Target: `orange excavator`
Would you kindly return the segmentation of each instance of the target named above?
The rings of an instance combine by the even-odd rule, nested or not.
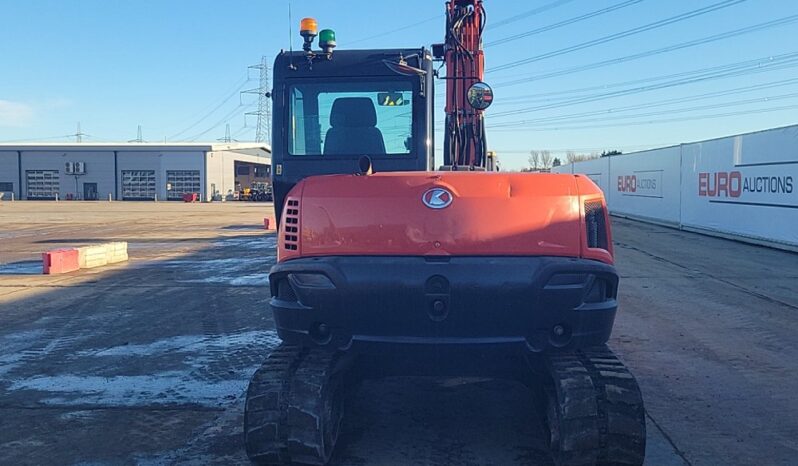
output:
[[[614,263],[609,217],[602,192],[589,178],[579,175],[490,172],[483,114],[494,98],[490,87],[482,81],[484,69],[482,38],[486,18],[482,0],[447,1],[445,41],[428,48],[338,50],[333,30],[318,31],[315,19],[302,19],[303,50],[279,53],[274,63],[273,116],[273,186],[278,220],[278,259],[269,276],[273,317],[282,344],[270,352],[248,387],[244,428],[247,456],[257,464],[327,464],[334,450],[343,418],[346,395],[362,379],[397,375],[474,375],[518,379],[529,386],[547,428],[552,459],[558,465],[642,465],[645,451],[645,421],[642,397],[635,379],[607,346],[617,308],[618,275]],[[434,153],[434,81],[446,81],[443,164],[436,167]]]

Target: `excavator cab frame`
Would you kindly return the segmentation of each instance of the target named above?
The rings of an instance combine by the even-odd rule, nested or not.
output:
[[[280,221],[286,195],[297,183],[308,176],[332,174],[351,174],[359,172],[359,160],[368,155],[375,171],[426,171],[434,167],[434,118],[433,59],[427,48],[411,49],[350,50],[326,54],[310,55],[306,52],[282,52],[276,58],[274,64],[274,85],[272,93],[274,138],[272,152],[274,201],[276,217]],[[332,136],[326,127],[334,123],[335,114],[325,114],[316,95],[336,91],[345,98],[369,96],[375,109],[375,113],[381,121],[388,110],[396,114],[411,112],[412,130],[407,136],[402,132],[402,144],[406,144],[406,151],[385,152],[368,147],[362,148],[363,129],[354,128],[340,138],[338,151],[325,150],[328,135]],[[395,106],[396,101],[378,102],[379,96],[394,95],[398,88],[413,96],[408,105]],[[306,121],[292,111],[292,104],[296,105],[298,88],[311,95],[301,95]],[[292,147],[304,122],[307,146],[301,152]],[[350,119],[369,120],[359,108],[350,108]],[[390,134],[382,134],[389,147],[397,145]],[[359,92],[347,92],[344,86]],[[377,120],[377,127],[384,123]],[[396,116],[387,116],[388,121]]]

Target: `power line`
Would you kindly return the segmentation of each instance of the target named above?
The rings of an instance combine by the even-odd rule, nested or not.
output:
[[[237,84],[235,89],[225,97],[219,104],[215,106],[208,112],[204,114],[204,116],[197,120],[192,124],[175,134],[169,137],[169,139],[176,139],[182,135],[190,131],[207,119],[217,111],[234,97],[239,94],[239,92],[246,84],[249,80],[249,76],[245,78]]]
[[[203,114],[216,105],[216,101],[211,101],[210,103],[198,111],[190,117],[183,120],[178,124],[172,126],[182,126],[192,121],[197,114]],[[243,84],[250,78],[246,74],[243,79],[246,81],[238,81],[235,85],[224,91],[223,96],[227,96],[228,94],[236,91]]]
[[[694,121],[698,120],[720,118],[734,116],[756,114],[787,110],[798,109],[798,105],[783,106],[767,108],[714,114],[700,115],[692,117],[686,116],[665,119],[651,120],[636,122],[626,122],[597,125],[571,126],[555,127],[525,128],[524,131],[556,131],[586,129],[594,129],[624,126],[636,126],[674,122]],[[497,128],[492,131],[518,131],[518,128]]]
[[[575,124],[597,122],[614,121],[632,118],[636,118],[674,114],[705,110],[745,105],[764,102],[791,99],[798,97],[798,91],[793,93],[745,99],[734,101],[673,109],[624,115],[605,115],[598,118],[587,118],[575,119],[568,122]],[[502,124],[496,124],[493,128],[506,127],[518,127],[525,126],[520,122],[509,122]],[[545,119],[541,118],[538,123],[545,124]],[[645,108],[648,106],[634,106],[638,109]],[[564,115],[560,120],[569,120]],[[691,100],[683,100],[687,103]],[[658,105],[651,105],[652,108]],[[670,102],[670,104],[680,102]],[[627,111],[634,108],[628,108]],[[533,122],[527,122],[528,125]],[[794,80],[793,84],[798,81]]]
[[[240,104],[239,105],[226,114],[215,123],[207,129],[188,138],[185,140],[191,141],[195,141],[201,137],[217,128],[223,124],[224,124],[244,107],[244,105]],[[252,105],[249,106],[252,107]]]
[[[512,23],[550,10],[574,1],[575,0],[557,0],[541,6],[509,17],[491,24],[488,24],[487,29],[489,30],[505,26]]]
[[[697,17],[742,3],[747,0],[723,0],[723,1],[704,7],[651,23],[578,44],[513,62],[498,66],[487,72],[495,72],[513,68],[545,59],[554,57],[606,43],[663,27]]]
[[[436,15],[428,18],[411,24],[394,29],[382,32],[378,34],[366,37],[352,41],[347,41],[348,45],[359,43],[371,40],[377,38],[382,38],[393,33],[402,31],[416,27],[434,20],[438,20],[445,19],[445,15],[441,14]]]
[[[789,24],[798,21],[798,14],[758,24],[706,37],[647,51],[611,59],[559,70],[501,83],[501,86],[509,86],[561,76],[626,62],[696,46],[743,35]],[[496,87],[501,87],[498,83]]]
[[[232,137],[235,139],[239,137],[248,131],[254,130],[253,129],[253,128],[246,125],[246,123],[241,127],[233,133]]]
[[[113,139],[113,140],[93,135],[89,134],[84,134],[85,137],[89,139],[101,142],[116,142],[119,140],[117,139]]]
[[[579,119],[580,118],[601,115],[607,116],[608,115],[615,116],[619,113],[631,110],[660,107],[678,103],[689,102],[724,96],[737,94],[798,84],[798,78],[794,78],[774,82],[741,87],[722,91],[718,91],[689,96],[667,99],[628,106],[593,111],[546,117],[541,117],[535,119],[501,123],[491,126],[494,127],[503,127],[520,126],[537,123],[550,123],[555,121]]]
[[[10,143],[31,142],[36,142],[44,140],[48,140],[65,139],[75,137],[75,134],[68,134],[66,135],[50,136],[44,137],[30,138],[20,139],[0,140],[0,143]]]
[[[732,70],[720,73],[711,73],[649,85],[592,95],[575,97],[570,99],[548,104],[521,108],[490,114],[493,118],[498,117],[523,114],[538,111],[564,107],[584,103],[592,102],[640,93],[647,92],[718,79],[774,71],[798,66],[798,57],[778,64],[774,64],[746,70]]]
[[[534,150],[547,150],[552,153],[583,152],[600,152],[609,149],[613,149],[625,151],[630,150],[646,149],[651,148],[672,146],[679,143],[667,142],[669,143],[660,143],[644,144],[620,146],[613,144],[608,144],[600,146],[577,148],[559,148],[555,149],[545,148],[531,149]],[[510,154],[516,154],[529,155],[530,150],[524,149],[520,150],[516,149],[494,149],[499,155]]]
[[[215,123],[204,131],[186,139],[190,141],[194,141],[215,129],[225,123],[237,113],[244,109],[248,109],[254,107],[254,103],[246,106],[240,104],[234,108]]]
[[[787,59],[798,58],[798,51],[779,55],[773,55],[731,63],[665,75],[656,76],[608,84],[602,84],[580,88],[514,96],[511,104],[519,101],[532,102],[546,102],[554,100],[568,99],[567,94],[578,94],[598,90],[605,90],[637,84],[642,84],[674,78],[710,75],[714,72],[738,70],[753,67],[755,71],[762,68]],[[499,105],[506,104],[500,100],[493,105]],[[502,87],[498,83],[496,87]]]
[[[488,24],[487,29],[499,28],[506,25],[534,15],[539,14],[552,9],[571,2],[575,0],[557,0],[552,2],[522,13],[516,14],[492,24]],[[417,27],[423,24],[438,20],[445,20],[445,14],[437,14],[437,15],[403,26],[376,34],[351,41],[346,41],[350,45],[367,41],[378,38],[382,38],[388,35]],[[638,2],[644,0],[633,0]]]
[[[487,43],[485,48],[506,43],[541,33],[546,32],[562,27],[582,21],[642,2],[643,0],[628,0],[623,2],[585,14],[549,25],[521,33],[516,34]]]

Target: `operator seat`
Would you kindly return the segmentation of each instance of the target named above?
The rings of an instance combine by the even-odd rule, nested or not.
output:
[[[324,155],[339,155],[343,154],[356,155],[386,154],[382,132],[376,126],[377,120],[375,108],[372,99],[365,97],[343,97],[336,99],[333,103],[330,116],[330,128],[327,132],[324,144]]]

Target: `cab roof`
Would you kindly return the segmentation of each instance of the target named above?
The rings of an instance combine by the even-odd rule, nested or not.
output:
[[[330,60],[326,59],[322,53],[317,51],[319,58],[314,59],[311,66],[304,52],[300,51],[288,52],[282,51],[276,58],[274,64],[274,72],[275,80],[298,77],[338,76],[349,77],[361,75],[366,76],[399,76],[386,66],[383,60],[397,62],[401,56],[412,66],[431,71],[431,54],[426,48],[412,48],[410,49],[339,50],[333,52]],[[426,62],[415,57],[427,58]],[[291,70],[291,64],[295,68]]]

